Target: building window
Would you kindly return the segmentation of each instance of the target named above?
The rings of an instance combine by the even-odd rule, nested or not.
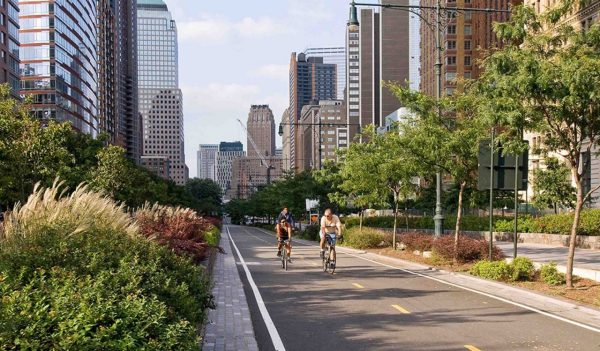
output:
[[[456,34],[456,25],[448,25],[447,30],[447,34]]]
[[[464,35],[469,36],[471,35],[471,25],[465,25],[464,28]]]
[[[447,41],[447,49],[450,50],[455,50],[456,48],[456,41],[454,40],[451,40]]]
[[[456,65],[456,56],[447,56],[446,59],[446,64],[449,65]]]
[[[465,40],[464,45],[464,49],[467,50],[471,50],[471,41],[469,40]]]
[[[471,56],[465,56],[464,59],[465,66],[471,66]]]

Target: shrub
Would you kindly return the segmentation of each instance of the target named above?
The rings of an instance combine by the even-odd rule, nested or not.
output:
[[[511,281],[521,281],[525,280],[526,281],[531,280],[535,272],[535,268],[533,262],[529,258],[523,257],[516,257],[511,263]]]
[[[344,240],[344,244],[354,248],[360,249],[364,249],[377,247],[383,245],[389,245],[389,242],[386,241],[386,236],[383,232],[370,228],[363,228],[362,232],[360,232],[359,228],[352,228],[347,230],[343,234]]]
[[[486,279],[506,281],[512,276],[512,271],[511,266],[502,260],[498,261],[491,261],[483,260],[478,262],[471,268],[470,273],[473,275],[481,277]]]
[[[556,263],[552,262],[551,263],[542,265],[540,272],[540,276],[543,281],[548,284],[553,285],[561,285],[565,283],[565,277],[563,273],[558,272]]]
[[[139,231],[141,235],[149,239],[169,247],[179,254],[186,254],[193,258],[195,262],[200,262],[207,257],[209,245],[206,241],[204,236],[206,232],[215,227],[209,221],[197,215],[195,211],[178,207],[173,207],[156,204],[152,205],[146,204],[142,208],[136,211],[135,218],[139,226]]]
[[[433,243],[434,237],[429,234],[416,233],[407,233],[399,235],[399,242],[403,243],[409,251],[431,251]]]
[[[112,230],[125,232],[129,235],[135,235],[138,229],[137,225],[126,212],[123,205],[117,205],[109,198],[98,192],[89,191],[86,185],[79,185],[73,193],[67,196],[63,182],[55,181],[51,188],[41,188],[38,182],[25,204],[17,204],[12,211],[6,217],[0,232],[0,239],[18,236],[25,238],[42,232],[48,229],[55,229],[66,235],[72,235],[86,231],[101,230]]]
[[[207,231],[204,236],[207,244],[214,247],[219,246],[220,239],[221,235],[221,230],[217,227],[213,227]]]
[[[314,225],[309,225],[304,227],[302,231],[301,231],[296,234],[298,238],[308,240],[316,241],[320,240],[319,233],[320,229],[320,225],[312,224]]]
[[[465,263],[487,258],[488,257],[489,247],[488,242],[482,239],[476,239],[465,236],[459,236],[457,255],[457,261],[461,263]],[[444,235],[433,242],[432,249],[439,256],[447,261],[453,260],[454,256],[454,237],[450,235]],[[493,258],[497,260],[503,258],[503,253],[498,247],[494,245],[493,250]]]

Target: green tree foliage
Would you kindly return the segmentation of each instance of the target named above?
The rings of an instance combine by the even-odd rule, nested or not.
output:
[[[483,73],[475,87],[474,95],[479,97],[478,106],[479,112],[502,127],[500,138],[506,147],[515,141],[523,130],[529,130],[544,135],[544,151],[561,155],[569,168],[576,187],[575,217],[572,224],[567,265],[567,285],[572,287],[572,273],[577,231],[580,221],[580,214],[584,203],[597,188],[584,193],[583,178],[582,153],[589,152],[599,143],[600,127],[600,26],[596,24],[584,30],[574,28],[569,24],[561,21],[572,9],[574,1],[560,1],[547,12],[539,15],[529,6],[516,6],[510,21],[495,26],[496,34],[506,44],[503,48],[492,53],[482,63]]]
[[[210,179],[203,179],[195,178],[188,181],[185,186],[186,191],[193,199],[197,204],[197,212],[208,215],[220,215],[222,203],[221,190],[220,186],[217,183]]]
[[[39,182],[44,186],[50,186],[57,177],[62,178],[72,191],[82,182],[88,182],[96,189],[102,190],[115,199],[132,207],[138,207],[147,202],[157,202],[170,205],[179,205],[200,210],[205,206],[203,200],[196,198],[183,187],[159,177],[125,159],[123,149],[115,146],[106,146],[106,135],[100,135],[96,140],[88,135],[75,132],[68,122],[42,121],[32,118],[22,104],[10,96],[10,88],[6,85],[0,85],[0,212],[10,208],[17,202],[24,202],[32,191],[34,184]]]
[[[573,209],[576,199],[575,190],[571,184],[570,170],[564,164],[555,158],[550,157],[545,159],[546,169],[539,169],[534,172],[534,179],[533,184],[535,194],[533,198],[534,204],[541,208],[553,208],[556,214],[559,207]]]

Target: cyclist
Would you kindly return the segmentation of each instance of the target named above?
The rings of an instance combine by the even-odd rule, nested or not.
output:
[[[290,240],[292,236],[292,230],[290,225],[285,218],[280,218],[276,226],[276,230],[278,241],[278,246],[277,257],[281,257],[281,249],[283,244],[285,240]],[[286,245],[287,252],[288,262],[291,262],[291,244],[289,241]]]
[[[320,255],[323,259],[325,251],[326,236],[332,237],[331,238],[334,246],[335,245],[336,239],[342,236],[342,228],[341,223],[338,216],[334,215],[331,209],[329,208],[325,210],[324,215],[321,219],[321,224],[320,237],[321,239],[320,244],[321,250]],[[334,250],[334,255],[331,263],[335,265],[335,261],[336,259]]]
[[[289,211],[287,207],[284,207],[282,211],[280,213],[278,217],[278,222],[281,218],[285,218],[288,224],[293,228],[294,228],[294,219],[292,215]]]

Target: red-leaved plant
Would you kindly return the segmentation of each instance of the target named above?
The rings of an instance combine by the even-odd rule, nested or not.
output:
[[[198,215],[195,211],[185,208],[165,206],[155,204],[151,206],[146,203],[143,207],[136,211],[135,218],[138,224],[140,234],[149,239],[169,247],[176,253],[180,255],[188,255],[196,262],[202,262],[207,256],[209,251],[210,245],[206,243],[204,234],[215,227],[210,221]]]

